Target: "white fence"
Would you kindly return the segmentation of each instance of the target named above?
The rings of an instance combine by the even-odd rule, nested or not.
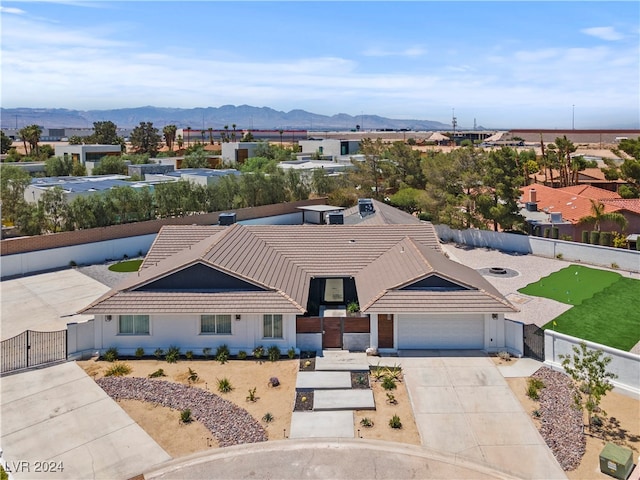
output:
[[[442,240],[476,247],[496,249],[502,251],[514,252],[537,255],[552,258],[561,258],[565,260],[612,268],[614,265],[625,271],[640,272],[640,252],[638,251],[592,245],[574,242],[522,235],[491,231],[470,229],[466,230],[455,230],[445,225],[435,225],[438,236]]]
[[[640,399],[640,355],[627,352],[560,333],[550,330],[545,330],[545,364],[557,370],[563,370],[561,365],[562,361],[558,355],[571,355],[573,352],[573,347],[582,343],[586,344],[588,348],[595,350],[601,350],[612,359],[608,366],[607,370],[617,375],[617,378],[611,382],[616,387],[624,390],[635,397]]]
[[[523,323],[516,321],[506,319],[504,320],[505,328],[505,345],[508,352],[513,355],[519,358],[524,355]]]
[[[93,319],[80,323],[71,323],[67,324],[67,358],[70,360],[89,358],[95,350],[94,320]]]

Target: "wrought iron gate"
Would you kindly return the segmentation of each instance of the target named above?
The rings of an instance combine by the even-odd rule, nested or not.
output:
[[[523,331],[524,355],[526,357],[530,357],[536,360],[544,362],[545,360],[545,353],[544,330],[533,324],[524,325]]]
[[[63,330],[50,332],[43,332],[28,330],[12,338],[5,340],[0,343],[0,373],[4,373],[12,371],[64,360],[67,358],[67,329]]]

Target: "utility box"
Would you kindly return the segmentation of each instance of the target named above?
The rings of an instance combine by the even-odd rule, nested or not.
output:
[[[633,468],[633,454],[632,450],[625,448],[619,446],[611,443],[607,443],[601,452],[599,458],[601,472],[609,475],[620,480],[626,480]]]
[[[219,224],[222,226],[227,226],[232,225],[236,223],[236,213],[220,213],[219,216]]]

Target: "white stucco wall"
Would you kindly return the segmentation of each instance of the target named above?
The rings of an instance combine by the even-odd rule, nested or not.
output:
[[[87,320],[89,321],[78,323],[76,322],[67,324],[67,353],[70,360],[90,357],[95,350],[95,320]]]
[[[183,353],[188,350],[192,350],[196,354],[201,354],[203,348],[208,347],[215,351],[216,347],[224,344],[228,346],[231,353],[236,355],[239,350],[250,352],[259,344],[266,348],[276,344],[281,350],[283,354],[291,347],[296,345],[295,315],[283,315],[283,339],[263,338],[263,320],[262,315],[250,314],[242,314],[240,320],[236,320],[232,314],[232,335],[200,334],[200,315],[150,315],[149,322],[150,335],[136,335],[118,334],[118,315],[113,315],[111,320],[107,321],[105,315],[96,315],[95,342],[95,348],[102,352],[113,346],[117,347],[120,354],[125,355],[133,355],[138,347],[144,348],[146,354],[151,354],[158,348],[166,349],[172,345],[178,346]]]
[[[519,358],[524,355],[523,323],[507,319],[504,321],[505,329],[505,348],[510,354]]]

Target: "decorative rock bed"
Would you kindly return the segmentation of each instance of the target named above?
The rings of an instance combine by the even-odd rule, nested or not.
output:
[[[584,420],[582,412],[575,407],[573,396],[574,387],[569,377],[562,373],[553,370],[547,367],[541,367],[532,377],[541,379],[546,387],[540,390],[540,404],[541,422],[540,433],[563,469],[567,471],[573,470],[579,466],[586,449],[586,441],[583,431]]]
[[[157,404],[178,410],[190,409],[193,417],[211,431],[221,447],[247,443],[254,443],[267,441],[267,435],[263,427],[245,410],[226,400],[214,394],[195,387],[190,387],[177,383],[133,377],[105,377],[97,380],[98,385],[111,397],[117,400],[123,399],[138,400]]]

